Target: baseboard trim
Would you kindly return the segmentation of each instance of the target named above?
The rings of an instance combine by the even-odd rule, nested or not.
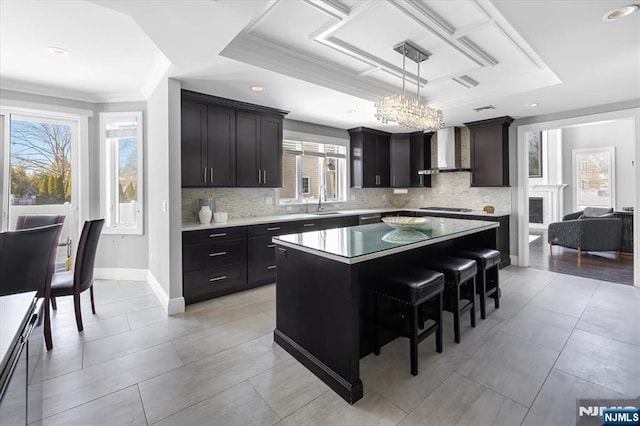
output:
[[[181,297],[170,299],[156,278],[151,271],[147,271],[147,275],[146,279],[149,284],[154,292],[160,303],[165,310],[169,316],[185,312],[185,302],[184,297]]]
[[[115,280],[147,281],[147,269],[121,268],[94,268],[94,279]]]

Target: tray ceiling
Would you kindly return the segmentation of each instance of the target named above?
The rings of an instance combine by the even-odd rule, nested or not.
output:
[[[489,92],[494,96],[507,96],[561,83],[555,75],[490,3],[473,1],[431,2],[412,0],[392,2],[344,2],[332,0],[298,1],[281,1],[274,1],[249,23],[221,52],[222,56],[370,100],[397,92],[402,86],[402,56],[392,49],[396,44],[408,40],[432,56],[420,66],[421,93],[429,104],[442,108],[484,99]],[[417,64],[407,59],[408,92],[416,93]]]

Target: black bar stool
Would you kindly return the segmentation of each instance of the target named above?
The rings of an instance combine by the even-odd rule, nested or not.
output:
[[[438,256],[427,261],[426,266],[432,269],[443,273],[445,277],[444,306],[443,309],[453,313],[454,319],[454,337],[456,343],[460,343],[460,316],[470,310],[470,322],[472,327],[476,326],[475,309],[475,279],[477,271],[476,262],[469,259],[447,256]]]
[[[380,343],[378,333],[379,320],[378,305],[378,296],[382,296],[408,306],[409,316],[409,331],[407,336],[410,340],[411,375],[418,375],[418,344],[432,333],[436,332],[436,349],[438,353],[442,353],[442,294],[444,290],[444,277],[442,273],[422,268],[410,268],[393,275],[385,277],[375,283],[373,291],[373,334],[374,354],[380,355]],[[436,303],[433,315],[429,318],[436,322],[420,333],[418,324],[420,320],[419,315],[419,309],[424,303],[432,301]]]
[[[475,260],[478,270],[477,275],[476,290],[480,297],[480,304],[481,318],[486,319],[486,298],[491,296],[494,300],[495,309],[499,309],[500,305],[499,300],[500,296],[499,279],[499,264],[501,260],[501,255],[499,251],[486,248],[464,250],[458,253],[459,256],[470,259]]]

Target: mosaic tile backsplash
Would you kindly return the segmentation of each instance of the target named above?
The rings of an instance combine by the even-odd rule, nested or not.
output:
[[[470,173],[465,172],[432,175],[432,188],[410,188],[407,194],[393,194],[393,188],[350,189],[350,202],[322,204],[326,211],[339,210],[395,207],[417,208],[428,206],[439,206],[469,208],[473,210],[481,210],[486,205],[494,206],[497,213],[507,213],[511,211],[511,188],[484,188],[470,187]],[[252,188],[182,188],[182,223],[198,222],[195,206],[198,198],[214,198],[216,202],[216,211],[228,213],[229,219],[298,213],[305,213],[305,205],[287,206],[274,205],[276,198],[274,189]],[[309,212],[316,211],[316,203],[309,203],[308,208]]]

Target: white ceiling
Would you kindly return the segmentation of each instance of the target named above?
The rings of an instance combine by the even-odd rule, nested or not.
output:
[[[519,117],[552,113],[640,98],[640,12],[616,22],[604,22],[601,17],[608,11],[628,4],[628,0],[584,1],[475,1],[471,0],[441,1],[276,0],[266,1],[43,1],[33,2],[0,0],[0,87],[98,102],[143,99],[167,70],[188,89],[291,111],[289,118],[345,128],[363,125],[393,131],[399,128],[375,121],[373,101],[378,97],[402,90],[402,56],[393,50],[393,46],[407,39],[432,55],[421,66],[421,95],[429,104],[443,109],[447,126],[504,115]],[[407,91],[416,93],[417,64],[407,61]],[[68,49],[70,56],[54,58],[45,49],[52,45]],[[471,109],[492,104],[496,109],[477,113]],[[260,93],[249,91],[250,85],[262,85],[266,89]],[[532,102],[540,103],[536,109],[524,106]]]

